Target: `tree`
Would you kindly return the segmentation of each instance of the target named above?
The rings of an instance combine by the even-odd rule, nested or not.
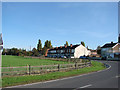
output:
[[[42,44],[40,38],[37,45],[37,50],[40,52],[42,49]]]
[[[45,47],[49,48],[49,41],[47,39],[45,42],[44,48]]]
[[[52,48],[51,41],[52,40],[48,41],[48,48]]]
[[[33,55],[32,51],[28,51],[28,56],[32,56]]]
[[[17,55],[18,57],[19,53],[19,50],[16,48],[12,48],[11,51],[12,56],[13,55]]]
[[[85,47],[85,43],[82,41],[81,40],[81,44]]]
[[[101,47],[99,45],[97,48],[97,54],[101,54]]]
[[[3,48],[2,55],[5,55],[6,54],[5,49],[6,48]]]
[[[43,50],[42,48],[42,54],[45,55],[47,50],[47,47],[44,46]]]
[[[27,53],[26,49],[23,49],[22,52],[23,56],[26,56],[27,54]]]
[[[42,53],[44,56],[47,50],[48,49],[52,48],[51,41],[50,39],[50,41],[46,40],[44,46],[42,50]]]
[[[66,40],[66,45],[69,46],[68,42]]]
[[[44,46],[44,47],[48,48],[52,48],[51,41],[46,40]]]
[[[32,49],[33,55],[34,56],[39,56],[39,53],[37,49],[35,48]]]

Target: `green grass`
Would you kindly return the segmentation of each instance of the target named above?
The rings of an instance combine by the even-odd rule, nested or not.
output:
[[[8,55],[4,56],[6,55],[2,55],[2,67],[13,67],[22,66],[26,66],[27,64],[33,66],[47,65],[60,64],[68,64],[68,62],[62,61],[58,61],[43,59],[39,59],[27,58],[19,56],[14,56]]]
[[[11,77],[6,77],[2,78],[2,85],[3,87],[16,85],[25,84],[36,82],[50,80],[61,78],[71,76],[83,74],[96,71],[105,69],[104,65],[102,63],[94,61],[92,61],[92,66],[91,67],[87,67],[80,69],[70,71],[66,72],[54,72],[46,74],[40,75],[35,75],[25,76]]]

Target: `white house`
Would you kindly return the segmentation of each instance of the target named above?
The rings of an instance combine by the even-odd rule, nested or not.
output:
[[[78,46],[75,48],[74,56],[75,58],[79,58],[81,56],[87,56],[91,54],[90,50],[87,50],[86,46],[85,48],[82,44]]]

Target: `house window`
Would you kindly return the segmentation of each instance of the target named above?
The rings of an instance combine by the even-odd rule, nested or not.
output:
[[[65,51],[61,50],[61,54],[62,53]]]
[[[72,49],[72,53],[76,52],[74,51],[76,50]]]

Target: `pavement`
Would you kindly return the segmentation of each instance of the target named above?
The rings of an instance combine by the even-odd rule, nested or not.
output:
[[[118,79],[120,79],[120,61],[99,61],[106,64],[110,66],[107,69],[100,71],[87,74],[83,74],[83,75],[76,76],[60,79],[48,81],[35,83],[23,85],[8,87],[11,88],[54,88],[52,89],[57,88],[71,88],[73,90],[77,90],[83,88],[120,88],[120,84]]]

